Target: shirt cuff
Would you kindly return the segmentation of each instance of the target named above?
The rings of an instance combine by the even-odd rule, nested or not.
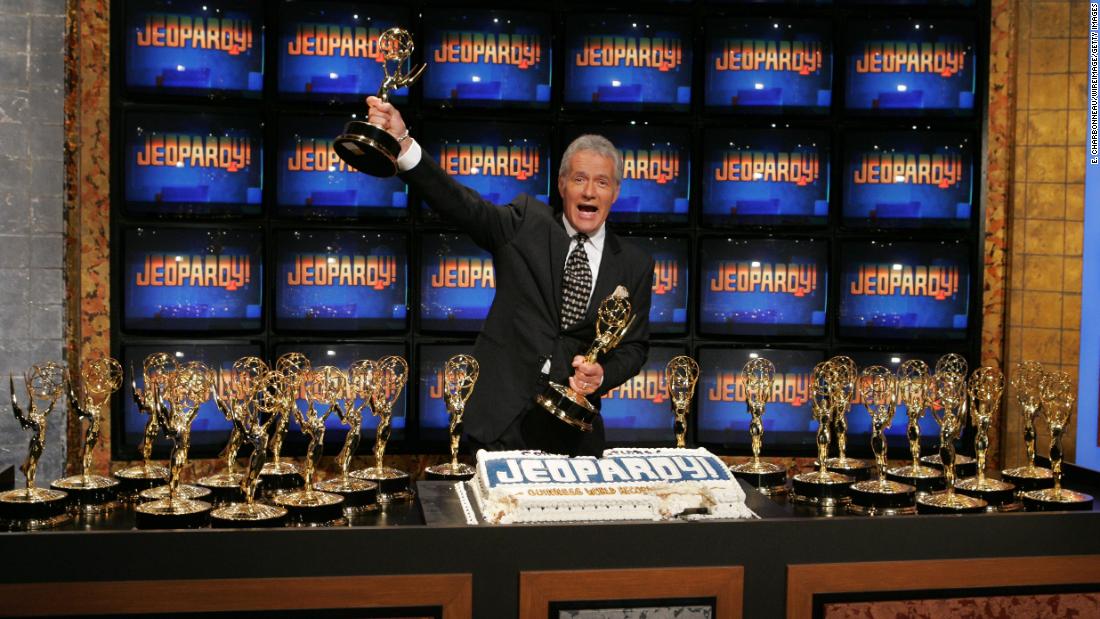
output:
[[[416,140],[410,137],[410,145],[406,152],[398,157],[396,164],[399,172],[405,172],[410,170],[419,164],[422,156],[421,149]]]

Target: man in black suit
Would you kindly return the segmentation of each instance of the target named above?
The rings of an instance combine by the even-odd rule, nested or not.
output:
[[[602,136],[581,136],[565,150],[557,185],[564,204],[561,213],[525,194],[505,206],[493,205],[447,175],[411,137],[397,109],[375,97],[368,97],[370,123],[380,126],[397,138],[403,147],[397,163],[400,177],[420,194],[432,209],[470,235],[479,246],[492,253],[497,280],[497,293],[473,352],[480,364],[479,382],[465,408],[465,434],[474,449],[539,449],[553,453],[599,456],[604,447],[603,419],[597,415],[592,432],[582,432],[552,416],[533,401],[548,380],[568,385],[598,407],[601,396],[639,373],[647,357],[653,258],[606,228],[605,221],[619,193],[623,166],[621,154]],[[590,364],[582,357],[595,339],[596,309],[619,285],[627,289],[636,320],[619,345]]]

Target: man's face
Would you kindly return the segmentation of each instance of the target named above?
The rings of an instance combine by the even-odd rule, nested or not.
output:
[[[619,194],[619,187],[615,180],[613,159],[589,150],[582,150],[573,154],[569,163],[570,174],[558,178],[558,187],[563,203],[565,217],[576,231],[590,235],[597,231],[603,224]]]

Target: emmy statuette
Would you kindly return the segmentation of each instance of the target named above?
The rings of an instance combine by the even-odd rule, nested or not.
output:
[[[989,511],[1017,511],[1024,508],[1016,498],[1016,487],[1009,483],[987,477],[985,468],[989,442],[989,429],[998,409],[1004,388],[1004,377],[999,369],[992,367],[982,367],[974,371],[968,384],[971,406],[971,417],[977,429],[975,440],[975,451],[977,458],[977,475],[956,482],[956,488],[960,493],[984,500]]]
[[[451,357],[446,363],[444,369],[444,396],[450,419],[449,430],[451,459],[449,463],[432,466],[425,469],[426,479],[464,481],[471,479],[475,473],[474,467],[457,461],[462,428],[462,420],[465,404],[473,392],[479,373],[479,364],[474,357],[464,354],[459,354]]]
[[[931,401],[931,383],[930,370],[924,361],[912,359],[904,362],[898,367],[897,376],[898,404],[906,406],[907,420],[906,433],[910,449],[911,461],[910,465],[895,467],[887,470],[887,479],[915,487],[919,496],[943,489],[944,477],[941,470],[920,464],[920,432],[919,423]]]
[[[963,404],[963,417],[955,431],[954,440],[958,440],[965,426],[966,410],[966,401],[965,384],[969,371],[967,362],[961,355],[954,353],[948,353],[938,358],[934,373],[947,372],[961,375],[964,383]],[[967,478],[977,474],[977,465],[975,459],[962,454],[954,453],[954,474],[958,477]],[[945,472],[945,480],[946,474],[942,459],[943,447],[942,442],[937,453],[921,457],[920,462],[925,465]]]
[[[213,393],[214,400],[220,412],[232,425],[228,441],[220,456],[225,459],[225,468],[222,472],[200,478],[196,481],[197,485],[211,490],[213,502],[218,505],[244,499],[241,491],[244,474],[237,471],[237,457],[245,437],[234,420],[235,409],[245,405],[260,378],[270,370],[267,365],[261,358],[250,356],[238,359],[233,363],[231,379],[223,385],[215,385]]]
[[[340,476],[314,483],[315,490],[341,495],[344,499],[343,508],[346,514],[378,509],[377,497],[378,485],[374,482],[357,479],[350,476],[350,467],[351,461],[357,451],[361,436],[363,409],[369,405],[374,382],[375,362],[371,360],[358,360],[351,364],[348,371],[348,391],[343,405],[338,401],[333,405],[342,424],[349,426],[343,445],[336,458],[339,468]]]
[[[1043,415],[1050,431],[1050,458],[1054,484],[1051,488],[1023,492],[1023,500],[1028,511],[1047,511],[1076,510],[1087,511],[1093,508],[1093,496],[1064,488],[1061,483],[1063,462],[1062,439],[1065,428],[1071,417],[1076,403],[1075,385],[1066,372],[1053,372],[1046,375],[1041,387]]]
[[[830,427],[835,406],[830,400],[830,396],[836,392],[834,388],[836,368],[831,361],[824,361],[815,365],[811,375],[811,411],[818,425],[816,436],[817,452],[816,471],[798,474],[792,478],[792,498],[794,502],[816,506],[821,511],[826,514],[834,512],[836,508],[850,503],[849,487],[854,481],[852,477],[829,471],[826,466],[828,449],[830,442]]]
[[[159,352],[147,356],[143,363],[143,388],[139,390],[135,373],[131,363],[131,396],[139,412],[148,416],[141,445],[142,464],[128,467],[117,471],[113,474],[119,481],[122,495],[131,500],[136,500],[140,492],[166,483],[169,473],[166,467],[153,463],[151,459],[153,447],[160,429],[156,416],[153,412],[155,404],[152,400],[153,385],[157,384],[162,392],[166,389],[167,379],[178,367],[174,358],[167,353]]]
[[[311,363],[304,354],[297,352],[290,352],[280,356],[276,361],[275,370],[284,375],[282,399],[270,444],[270,457],[261,470],[261,491],[268,496],[274,496],[300,488],[304,482],[298,467],[294,463],[283,460],[281,455],[283,442],[287,433],[290,418],[297,406],[296,399],[302,388],[305,377],[311,369]]]
[[[1035,462],[1036,444],[1035,420],[1041,414],[1042,402],[1040,387],[1044,374],[1042,366],[1038,361],[1026,361],[1016,364],[1014,375],[1011,382],[1020,408],[1024,427],[1024,440],[1026,452],[1026,465],[1002,471],[1002,479],[1016,486],[1018,497],[1022,498],[1023,493],[1032,490],[1038,490],[1052,487],[1054,482],[1053,473],[1050,469],[1036,466]]]
[[[787,472],[784,467],[760,460],[763,442],[763,425],[762,420],[766,404],[770,398],[773,388],[775,368],[771,362],[761,357],[756,357],[749,360],[742,368],[742,379],[746,394],[746,404],[751,417],[749,428],[753,455],[749,461],[729,468],[736,478],[746,481],[766,496],[786,493]]]
[[[858,377],[858,370],[854,361],[848,356],[835,356],[830,361],[833,365],[832,393],[828,397],[834,409],[832,416],[837,447],[837,456],[826,459],[826,467],[829,471],[851,477],[856,481],[867,480],[871,474],[871,465],[867,461],[846,457],[847,439],[847,416],[850,410],[852,398],[856,393],[856,384]]]
[[[668,362],[665,369],[666,384],[674,415],[674,429],[676,436],[676,448],[686,448],[687,417],[700,372],[700,367],[694,359],[688,356],[681,355],[675,357]]]
[[[378,500],[381,504],[414,499],[415,494],[411,487],[409,474],[394,468],[384,466],[384,453],[391,431],[392,410],[406,384],[408,376],[408,366],[406,361],[398,356],[387,356],[377,362],[375,368],[375,379],[371,396],[372,413],[379,418],[374,447],[374,467],[353,471],[350,475],[355,478],[376,483],[379,489]]]
[[[887,450],[885,430],[891,425],[896,408],[898,396],[897,377],[885,367],[876,365],[865,368],[860,377],[860,390],[866,408],[872,419],[872,450],[876,459],[876,478],[855,483],[850,487],[852,501],[848,508],[850,512],[866,516],[909,514],[916,513],[915,503],[916,487],[889,480],[886,476]]]

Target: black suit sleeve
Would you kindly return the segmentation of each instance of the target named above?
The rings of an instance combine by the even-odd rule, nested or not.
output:
[[[432,209],[450,223],[454,224],[470,235],[476,244],[488,251],[493,251],[508,244],[515,235],[523,217],[522,209],[526,208],[526,204],[499,206],[484,200],[477,192],[460,184],[444,172],[435,160],[422,150],[421,161],[413,168],[399,176],[416,190]]]
[[[630,287],[632,309],[636,317],[634,323],[618,346],[608,353],[601,361],[604,371],[604,379],[594,395],[601,397],[611,390],[637,375],[645,363],[648,356],[649,344],[649,320],[654,259],[649,256],[644,270],[637,274]]]

